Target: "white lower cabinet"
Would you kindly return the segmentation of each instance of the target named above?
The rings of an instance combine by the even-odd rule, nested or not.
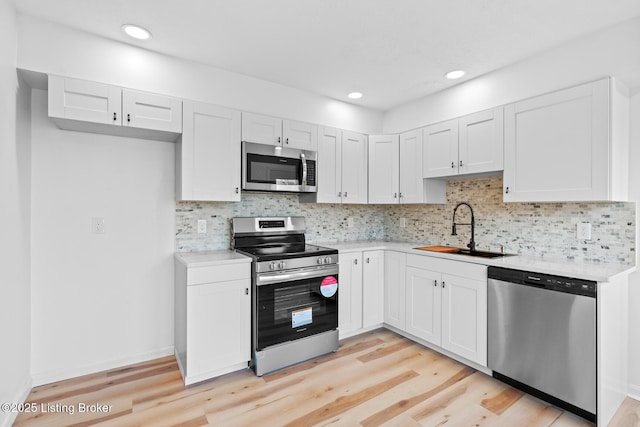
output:
[[[241,263],[213,266],[188,268],[180,262],[176,262],[175,329],[176,356],[186,385],[192,384],[247,367],[250,359],[251,326],[250,263]]]
[[[414,255],[407,255],[406,282],[405,296],[406,310],[405,331],[426,341],[483,366],[487,364],[487,267],[483,265],[453,261],[437,258]]]
[[[356,331],[362,328],[362,306],[363,298],[362,293],[363,285],[362,252],[339,253],[339,274],[338,297],[338,321],[339,337],[342,338],[351,335]]]
[[[405,326],[405,294],[406,254],[401,252],[387,251],[385,253],[384,280],[384,322],[397,328],[404,330]]]
[[[363,301],[362,320],[363,328],[368,328],[380,325],[384,322],[384,269],[385,251],[381,250],[376,250],[372,251],[365,251],[363,254]]]

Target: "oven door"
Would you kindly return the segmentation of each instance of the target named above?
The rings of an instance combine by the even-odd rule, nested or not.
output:
[[[286,148],[255,143],[243,142],[242,159],[242,188],[246,190],[269,191],[304,192],[316,192],[316,166],[317,152]]]
[[[291,341],[323,332],[336,329],[338,324],[338,265],[299,270],[294,272],[265,273],[257,275],[256,298],[256,303],[254,307],[254,342],[255,350],[259,351],[271,346]]]

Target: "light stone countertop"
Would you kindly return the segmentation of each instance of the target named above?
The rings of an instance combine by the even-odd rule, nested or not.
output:
[[[250,257],[237,253],[231,250],[217,250],[213,251],[187,252],[178,252],[174,254],[176,260],[180,261],[181,263],[190,268],[195,267],[202,267],[240,263],[249,263],[253,260]]]
[[[625,275],[629,274],[636,270],[636,266],[617,264],[589,262],[516,255],[489,259],[464,255],[424,251],[415,249],[416,247],[429,246],[428,244],[419,243],[384,241],[352,241],[350,242],[317,242],[318,245],[337,249],[342,252],[355,252],[367,250],[390,250],[419,255],[436,257],[453,260],[534,272],[595,281],[600,282],[610,282]]]

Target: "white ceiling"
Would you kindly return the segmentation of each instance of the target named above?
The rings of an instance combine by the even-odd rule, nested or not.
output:
[[[640,15],[640,0],[180,0],[13,0],[18,11],[87,32],[141,46],[161,53],[193,60],[231,71],[283,84],[345,101],[348,91],[364,91],[365,97],[352,103],[372,108],[385,110],[519,61],[560,44]],[[153,32],[153,38],[145,42],[132,41],[120,32],[121,24],[136,23]],[[463,79],[455,82],[444,79],[443,73],[459,67],[468,73]]]

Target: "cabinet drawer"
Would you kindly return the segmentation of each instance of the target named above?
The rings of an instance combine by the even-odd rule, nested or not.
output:
[[[487,266],[479,264],[451,260],[427,256],[408,254],[407,257],[407,266],[426,270],[437,271],[452,275],[482,280],[486,280],[487,276]]]
[[[239,263],[237,264],[232,264],[216,266],[200,267],[189,268],[187,275],[187,286],[207,283],[211,283],[250,278],[250,263]]]

